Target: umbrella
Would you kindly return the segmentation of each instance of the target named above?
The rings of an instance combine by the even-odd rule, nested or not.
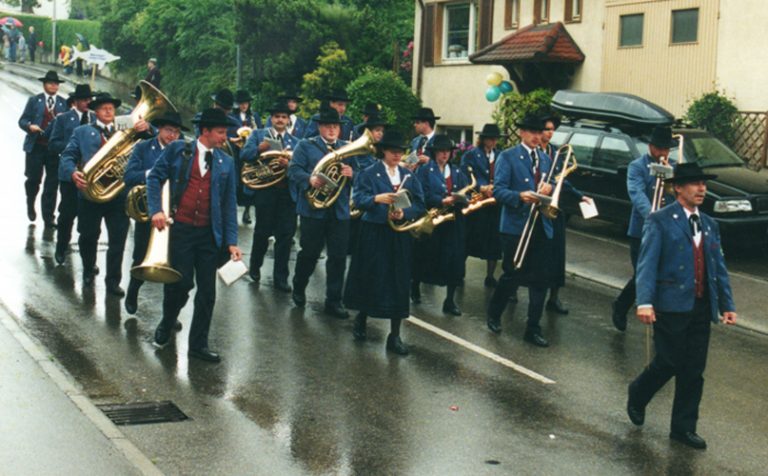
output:
[[[8,16],[1,18],[0,19],[0,24],[5,25],[9,23],[11,23],[17,28],[23,27],[23,23],[17,19],[12,17],[6,17]]]
[[[85,37],[85,36],[79,33],[76,33],[76,36],[81,44],[82,44],[84,50],[90,49],[90,45],[88,41]]]

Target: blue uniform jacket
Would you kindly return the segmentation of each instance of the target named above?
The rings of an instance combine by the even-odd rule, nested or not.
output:
[[[38,126],[42,126],[46,104],[46,95],[43,93],[30,97],[18,122],[19,127],[27,133],[23,146],[23,150],[27,153],[31,152],[39,134],[29,132],[29,126],[33,124]],[[60,96],[55,95],[54,118],[67,110],[66,100]]]
[[[434,140],[435,135],[433,134],[427,141],[423,147],[423,155],[427,155],[430,159],[434,159],[433,153],[429,148],[432,144]],[[418,135],[412,139],[410,146],[410,151],[416,151],[422,136]]]
[[[211,180],[211,186],[210,215],[214,238],[218,247],[236,245],[238,237],[237,209],[236,198],[236,173],[233,159],[228,155],[219,149],[214,149],[211,167],[208,173],[212,173]],[[185,177],[181,177],[184,160],[184,150],[187,144],[182,140],[177,140],[167,146],[161,153],[146,180],[149,213],[150,217],[161,211],[161,190],[166,180],[171,179],[171,197],[175,195],[177,186],[186,189],[192,169],[192,162],[187,168]],[[191,152],[190,160],[195,160],[197,145],[196,141],[188,147]]]
[[[495,180],[493,195],[502,206],[500,225],[500,232],[513,235],[521,235],[531,209],[531,205],[523,203],[520,198],[520,193],[526,191],[536,191],[535,178],[532,168],[532,160],[524,146],[520,144],[502,152],[496,160],[495,169]],[[551,166],[551,159],[547,154],[539,151],[539,168],[542,181],[550,180],[548,176]],[[547,237],[552,239],[553,231],[551,220],[541,215],[540,217]]]
[[[71,181],[71,175],[80,167],[84,166],[98,151],[102,145],[101,140],[102,138],[101,131],[92,124],[87,125],[82,125],[75,128],[66,147],[60,156],[59,169],[59,179],[63,181]]]
[[[126,187],[131,188],[137,185],[141,185],[146,183],[147,172],[153,167],[163,150],[160,145],[159,141],[156,137],[151,139],[140,142],[134,148],[125,170],[124,176],[124,180]]]
[[[689,223],[682,205],[675,202],[650,215],[645,225],[637,266],[636,284],[637,290],[637,303],[641,305],[652,304],[655,311],[670,312],[688,312],[693,309],[695,297],[694,268],[694,245]],[[702,242],[706,267],[706,276],[713,321],[718,322],[718,312],[735,311],[735,305],[722,251],[718,225],[711,217],[699,212],[702,228]]]
[[[341,140],[348,141],[354,137],[354,125],[352,120],[346,115],[341,115],[341,131],[339,137]],[[321,116],[318,114],[314,114],[308,124],[304,138],[309,138],[317,136],[319,133],[317,119]]]
[[[469,178],[469,167],[472,167],[472,173],[475,177],[477,181],[477,187],[484,186],[491,184],[490,175],[490,160],[483,147],[474,147],[465,153],[461,159],[461,169]],[[494,149],[495,161],[498,160],[500,152],[498,149]]]
[[[627,189],[632,205],[632,210],[627,235],[634,238],[642,238],[644,222],[651,211],[651,198],[654,194],[655,178],[650,171],[650,164],[654,162],[650,155],[646,153],[641,158],[633,160],[628,166],[627,177]],[[665,193],[664,203],[668,204],[675,200],[673,197]]]
[[[293,130],[291,134],[296,138],[300,140],[306,137],[306,133],[308,128],[308,124],[306,120],[298,116],[295,116]],[[271,115],[267,120],[265,127],[269,128],[272,126],[271,119]]]
[[[80,118],[78,114],[74,109],[70,110],[56,117],[50,126],[50,130],[48,148],[50,152],[58,155],[62,153],[69,141],[75,128],[80,125]],[[94,114],[90,111],[86,111],[85,114],[89,114],[89,123],[93,123],[96,119]],[[66,180],[69,181],[71,177],[67,177]]]
[[[376,195],[383,193],[392,193],[393,189],[383,162],[378,161],[368,167],[356,176],[352,196],[354,202],[359,209],[363,211],[362,220],[369,222],[383,224],[387,223],[388,219],[389,205],[379,204],[374,201]],[[423,190],[420,183],[412,172],[403,167],[399,166],[401,183],[410,194],[411,206],[403,210],[404,214],[404,219],[409,220],[417,218],[425,213]]]
[[[233,112],[234,119],[235,119],[238,125],[238,128],[246,126],[251,128],[255,130],[262,128],[261,120],[260,116],[250,111],[246,112],[246,119],[244,122],[242,119],[239,110]]]
[[[450,164],[445,164],[451,168],[452,189],[448,192],[445,178],[439,167],[435,161],[430,161],[421,167],[415,172],[423,190],[425,206],[429,208],[442,207],[442,200],[447,197],[449,193],[457,192],[469,183],[466,177],[457,166]]]
[[[327,212],[332,211],[338,220],[350,220],[349,204],[350,200],[350,188],[349,183],[343,188],[337,200],[329,210],[319,210],[311,208],[306,197],[306,191],[310,188],[309,179],[315,166],[328,152],[326,144],[319,136],[301,140],[296,147],[288,168],[289,187],[292,197],[297,205],[297,214],[304,217],[323,219]],[[337,149],[347,143],[338,139],[332,148]]]

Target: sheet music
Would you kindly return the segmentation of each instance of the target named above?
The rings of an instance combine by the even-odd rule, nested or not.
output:
[[[583,218],[586,219],[590,219],[598,216],[598,211],[596,205],[594,201],[589,202],[581,201],[579,204]]]
[[[248,272],[248,270],[243,260],[236,261],[230,260],[218,270],[218,275],[227,286],[229,286]]]

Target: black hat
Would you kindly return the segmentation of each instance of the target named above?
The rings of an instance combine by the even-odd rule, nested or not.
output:
[[[375,145],[381,150],[390,150],[394,149],[403,151],[407,149],[406,140],[405,136],[399,131],[394,129],[389,129],[385,131],[381,141],[380,141]]]
[[[211,98],[215,103],[225,107],[225,108],[230,109],[233,107],[235,101],[233,93],[228,89],[224,88],[219,91],[214,95],[211,96]]]
[[[169,125],[177,127],[185,131],[190,130],[184,126],[183,127],[181,116],[178,112],[172,111],[166,111],[165,114],[151,121],[152,125],[158,128],[160,128],[165,125]]]
[[[88,99],[93,97],[93,93],[91,89],[89,84],[77,84],[74,91],[68,97],[73,100],[82,99]]]
[[[427,146],[427,149],[434,150],[452,150],[456,148],[452,140],[446,135],[439,134],[434,136],[431,144]]]
[[[543,131],[544,127],[544,123],[540,117],[530,113],[526,114],[522,121],[516,122],[515,126],[522,130],[537,131]]]
[[[289,108],[286,102],[282,101],[274,103],[271,107],[266,110],[270,115],[280,113],[282,113],[290,115],[293,112]]]
[[[328,107],[321,107],[319,114],[312,117],[312,120],[321,124],[326,124],[333,123],[340,124],[341,120],[339,114],[335,109]]]
[[[650,144],[656,147],[663,149],[670,149],[674,145],[674,141],[672,137],[672,132],[670,127],[664,126],[658,126],[653,129],[650,140]]]
[[[420,108],[416,114],[411,118],[414,120],[431,120],[435,121],[441,118],[440,116],[435,116],[433,110],[430,108]]]
[[[711,174],[706,174],[696,162],[680,163],[675,167],[674,176],[670,179],[665,179],[666,182],[674,184],[682,184],[702,180],[711,180],[717,178],[717,175]]]
[[[324,99],[328,101],[338,101],[351,102],[345,90],[335,90],[325,95]]]
[[[252,100],[252,98],[248,91],[244,90],[238,90],[235,94],[234,98],[234,102],[238,104],[240,104],[253,101]]]
[[[122,100],[112,97],[109,93],[103,92],[101,93],[95,93],[93,100],[89,104],[89,109],[95,110],[101,105],[107,103],[112,103],[116,109],[122,104]]]
[[[497,124],[490,123],[484,125],[482,131],[476,133],[481,138],[497,138],[504,137],[507,135],[501,134],[500,129]]]
[[[301,97],[298,93],[290,92],[288,92],[278,97],[279,102],[280,101],[284,101],[293,100],[300,103],[304,100]]]
[[[65,82],[64,80],[60,79],[56,71],[52,70],[49,70],[45,75],[44,77],[37,78],[44,83],[53,82],[61,84],[61,83]]]
[[[374,103],[366,103],[366,104],[362,111],[362,114],[367,116],[376,115],[380,114],[380,107],[378,104]]]
[[[370,128],[378,126],[386,126],[388,125],[387,121],[383,118],[377,113],[369,115],[367,121],[362,124],[362,127],[370,129]]]
[[[201,127],[229,127],[238,125],[222,110],[215,108],[208,108],[203,110],[201,114],[191,121]]]

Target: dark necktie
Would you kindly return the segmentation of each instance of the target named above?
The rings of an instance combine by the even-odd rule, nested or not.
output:
[[[212,161],[212,152],[210,151],[206,151],[204,157],[205,165],[205,169],[208,170],[210,169]]]
[[[107,126],[102,129],[104,135],[108,140],[112,136],[114,131],[112,126]]]
[[[89,123],[88,111],[84,112],[81,115],[80,125],[85,125]]]
[[[532,171],[534,175],[535,183],[537,186],[541,178],[539,167],[539,159],[535,149],[532,149],[531,152],[532,165],[533,169]]]
[[[700,230],[701,229],[700,218],[697,214],[692,214],[689,218],[689,223],[691,231],[692,236],[695,237],[696,235]]]
[[[49,96],[47,100],[47,107],[49,111],[53,111],[54,109],[54,98],[51,96]]]
[[[278,134],[277,139],[280,143],[282,148],[284,145],[283,136],[282,134]]]
[[[417,149],[417,153],[420,155],[423,153],[424,147],[427,141],[427,137],[422,135],[419,141]]]

